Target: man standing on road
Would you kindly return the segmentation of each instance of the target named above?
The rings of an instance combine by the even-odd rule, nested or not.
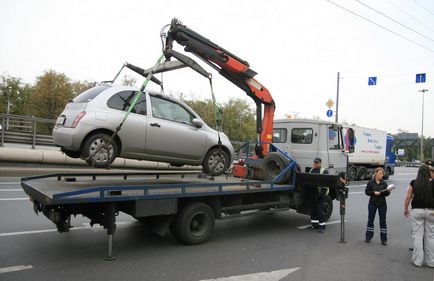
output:
[[[328,195],[329,191],[328,187],[323,187],[315,186],[309,188],[308,193],[308,198],[310,205],[311,220],[312,228],[317,229],[319,233],[325,233],[325,209],[324,211],[325,197]],[[313,166],[309,173],[328,174],[328,171],[322,167],[322,159],[318,157],[314,159]]]

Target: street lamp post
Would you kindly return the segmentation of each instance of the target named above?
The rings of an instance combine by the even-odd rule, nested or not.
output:
[[[421,135],[420,152],[420,160],[422,163],[423,159],[423,154],[424,156],[423,149],[423,136],[424,118],[424,94],[429,90],[425,89],[421,89],[423,90],[419,90],[419,92],[422,92],[422,114],[421,131]]]
[[[11,92],[12,88],[13,87],[9,86],[7,88],[7,109],[6,130],[9,130],[9,116],[8,116],[10,113],[10,107],[12,106],[11,99]]]

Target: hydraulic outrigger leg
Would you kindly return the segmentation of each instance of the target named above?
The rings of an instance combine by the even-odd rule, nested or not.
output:
[[[116,214],[116,210],[115,203],[108,203],[105,208],[105,216],[107,232],[108,236],[108,239],[107,256],[103,259],[108,260],[113,260],[117,259],[113,256],[113,235],[116,229],[116,217],[115,219]]]

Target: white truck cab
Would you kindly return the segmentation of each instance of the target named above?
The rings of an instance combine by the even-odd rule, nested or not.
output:
[[[344,140],[342,126],[336,123],[322,120],[308,119],[279,119],[274,121],[272,141],[278,148],[288,153],[291,158],[295,159],[301,169],[301,172],[308,172],[312,166],[314,158],[319,157],[322,159],[322,166],[328,170],[331,175],[340,174],[338,173],[347,171],[347,155],[346,146]]]

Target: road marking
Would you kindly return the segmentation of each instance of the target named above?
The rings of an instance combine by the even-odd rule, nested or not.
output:
[[[20,184],[20,182],[1,182],[0,185],[7,185],[16,184]]]
[[[250,274],[234,276],[221,278],[212,279],[200,280],[201,281],[247,281],[245,280],[252,281],[278,281],[286,277],[290,274],[301,268],[299,266],[295,268],[279,270],[268,272],[262,272]]]
[[[365,194],[365,192],[349,192],[349,195],[356,194]]]
[[[332,221],[326,222],[326,225],[337,224],[341,222],[340,220],[335,220],[337,221]],[[300,229],[306,229],[311,227],[310,223],[309,225],[306,225],[302,226],[296,228]],[[345,221],[346,223],[346,220]]]
[[[0,193],[2,191],[23,191],[23,189],[0,189]]]
[[[21,265],[19,266],[14,266],[10,267],[0,268],[0,274],[2,273],[6,273],[16,271],[18,271],[30,269],[34,268],[30,265]]]
[[[43,230],[38,230],[26,231],[16,232],[0,233],[0,237],[13,236],[24,235],[31,234],[35,234],[52,232],[56,232],[58,230],[56,229],[47,229]],[[93,231],[94,232],[102,230],[104,230],[102,226],[95,226],[91,228],[89,223],[83,223],[84,226],[80,227],[75,226],[71,228],[70,227],[70,231],[77,230],[89,229]],[[116,226],[125,226],[136,223],[135,221],[128,221],[126,222],[118,222],[117,221]],[[96,229],[98,230],[93,230]]]
[[[25,200],[29,200],[29,198],[0,198],[0,201],[18,201]]]

